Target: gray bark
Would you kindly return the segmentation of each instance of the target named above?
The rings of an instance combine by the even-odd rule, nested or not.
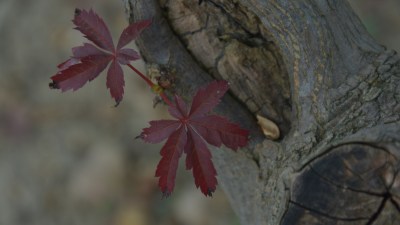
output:
[[[217,168],[219,182],[224,189],[243,224],[397,224],[400,219],[400,178],[398,174],[400,167],[400,59],[396,52],[385,49],[370,37],[346,1],[306,0],[295,1],[283,0],[205,0],[200,4],[194,0],[124,0],[130,22],[153,17],[153,25],[142,34],[137,42],[145,62],[162,66],[177,77],[175,92],[189,97],[196,88],[213,79],[226,79],[231,85],[229,96],[225,97],[217,112],[229,117],[251,131],[251,143],[237,153],[224,149],[213,149],[213,160]],[[275,122],[281,131],[281,138],[274,141],[264,138],[255,118],[258,114]]]

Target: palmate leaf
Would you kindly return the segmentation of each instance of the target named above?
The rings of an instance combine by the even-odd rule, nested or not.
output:
[[[117,49],[121,49],[133,40],[137,38],[140,33],[141,33],[143,29],[147,28],[152,22],[151,20],[145,20],[135,23],[135,26],[129,26],[122,31],[124,32],[122,32],[117,45]]]
[[[102,19],[92,10],[87,11],[85,10],[76,9],[73,21],[77,30],[84,34],[86,38],[95,44],[86,43],[82,46],[72,48],[73,56],[58,66],[59,70],[55,75],[51,77],[52,81],[49,86],[52,88],[61,89],[63,92],[71,89],[76,90],[82,87],[83,85],[97,77],[111,62],[107,74],[107,81],[106,85],[109,90],[112,97],[116,102],[116,106],[123,99],[124,89],[124,84],[125,86],[123,71],[120,65],[125,65],[140,58],[139,54],[134,50],[130,48],[122,48],[137,37],[143,30],[151,24],[151,20],[145,20],[129,25],[123,32],[118,42],[118,48],[115,49],[111,35],[107,26]]]
[[[225,118],[220,116],[207,114],[219,103],[222,97],[228,89],[228,83],[225,81],[215,81],[202,88],[200,88],[194,97],[190,111],[181,97],[175,95],[175,105],[169,107],[169,112],[177,120],[165,120],[151,121],[149,128],[144,128],[140,136],[144,141],[152,143],[157,143],[167,139],[161,151],[162,158],[157,167],[156,176],[159,177],[159,186],[165,196],[170,195],[174,188],[176,172],[178,165],[178,160],[183,152],[186,154],[186,169],[192,170],[195,181],[195,185],[207,196],[211,196],[217,187],[216,171],[211,160],[212,156],[207,146],[206,142],[219,148],[222,144],[234,150],[247,145],[249,132],[230,122]]]
[[[102,18],[101,18],[92,10],[87,11],[85,10],[75,9],[75,16],[72,22],[76,25],[76,29],[85,35],[86,38],[96,44],[97,46],[110,52],[114,52],[115,48],[113,42],[110,31],[109,30]]]
[[[190,135],[193,145],[193,147],[188,149],[186,153],[187,155],[186,163],[191,165],[196,187],[201,189],[202,193],[206,195],[211,196],[214,191],[216,190],[217,182],[216,176],[217,174],[211,159],[212,157],[210,152],[207,146],[200,136],[192,129],[189,129]]]
[[[193,102],[190,111],[190,117],[194,118],[195,117],[203,115],[211,110],[217,105],[219,104],[220,100],[229,88],[229,86],[227,82],[223,81],[219,82],[213,82],[206,86],[199,89],[193,99]]]
[[[187,140],[187,135],[184,127],[182,126],[171,134],[166,143],[162,148],[160,154],[163,156],[159,163],[155,174],[159,179],[159,185],[163,193],[167,196],[173,191],[175,183],[176,172],[177,170],[179,158],[181,157],[183,150]]]

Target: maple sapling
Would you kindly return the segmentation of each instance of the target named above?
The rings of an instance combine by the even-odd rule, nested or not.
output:
[[[186,170],[192,170],[196,186],[207,196],[211,196],[217,186],[216,171],[211,160],[211,155],[206,142],[219,148],[223,143],[226,147],[236,150],[247,145],[249,132],[230,122],[225,118],[220,116],[208,114],[219,102],[228,89],[228,83],[225,81],[214,81],[206,86],[199,89],[193,99],[190,110],[180,96],[175,95],[175,104],[169,107],[169,113],[177,120],[166,120],[150,121],[150,128],[144,128],[139,137],[146,142],[153,143],[157,143],[167,139],[167,141],[161,149],[162,158],[157,167],[156,176],[159,177],[159,185],[164,195],[167,196],[171,194],[174,188],[176,172],[178,165],[178,160],[184,151],[186,154]]]
[[[102,19],[92,10],[87,11],[85,10],[76,9],[73,21],[77,30],[84,34],[86,38],[95,44],[86,43],[82,46],[72,48],[73,57],[58,65],[59,70],[57,74],[51,77],[52,81],[49,85],[51,88],[60,89],[64,92],[71,89],[75,91],[83,86],[83,85],[97,77],[108,65],[111,61],[107,74],[107,87],[110,91],[111,96],[116,100],[116,107],[122,100],[124,92],[124,80],[123,71],[120,65],[126,65],[142,78],[156,93],[160,95],[167,104],[171,103],[157,84],[155,84],[138,70],[129,63],[133,61],[140,59],[139,53],[130,48],[124,48],[127,44],[136,39],[143,30],[151,24],[152,20],[145,20],[134,23],[125,28],[122,33],[115,48],[111,35],[108,28]]]
[[[172,80],[158,80],[158,84],[154,84],[150,79],[129,63],[140,58],[139,53],[130,48],[124,48],[128,43],[137,38],[142,31],[151,24],[152,20],[145,20],[134,23],[124,29],[115,48],[111,35],[104,21],[92,10],[87,11],[76,9],[73,21],[77,29],[89,40],[94,44],[86,43],[72,49],[73,57],[58,65],[59,71],[51,79],[50,87],[61,91],[76,90],[95,78],[110,64],[107,74],[107,87],[117,106],[122,100],[124,92],[124,77],[121,65],[126,65],[142,78],[151,89],[167,103],[169,112],[176,120],[164,120],[150,121],[150,127],[144,129],[138,137],[149,143],[157,143],[167,139],[160,153],[162,157],[157,167],[155,175],[159,178],[159,185],[164,196],[169,196],[174,189],[176,173],[179,159],[182,153],[186,153],[186,169],[192,170],[196,186],[207,196],[211,196],[217,186],[216,171],[211,160],[211,154],[206,143],[219,147],[223,144],[232,150],[236,150],[247,145],[249,132],[221,116],[208,114],[218,104],[229,87],[227,81],[214,81],[199,89],[194,96],[190,109],[179,95],[175,95],[172,103],[164,92],[164,88],[169,89]]]

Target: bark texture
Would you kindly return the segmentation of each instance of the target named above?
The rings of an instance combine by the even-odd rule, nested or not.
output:
[[[296,0],[205,0],[201,1],[191,0],[124,0],[130,22],[153,17],[153,25],[143,33],[137,43],[146,62],[163,68],[176,76],[176,91],[189,97],[195,88],[213,79],[224,79],[230,82],[231,90],[217,111],[251,130],[252,138],[248,147],[236,153],[223,149],[214,149],[213,155],[219,176],[219,180],[243,224],[397,224],[400,219],[400,162],[400,59],[396,52],[385,49],[370,37],[346,1],[342,0]],[[280,129],[281,137],[274,141],[265,138],[255,120],[257,114],[273,121]]]

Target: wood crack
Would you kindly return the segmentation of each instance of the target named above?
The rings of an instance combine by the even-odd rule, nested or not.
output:
[[[209,27],[208,26],[210,16],[208,13],[207,16],[206,21],[204,26],[196,30],[187,32],[186,33],[182,33],[181,36],[185,38],[187,37],[185,36],[193,35],[197,33],[201,32]]]
[[[400,214],[400,205],[392,198],[391,197],[390,201],[395,207]]]
[[[364,217],[357,217],[351,218],[341,217],[333,216],[315,209],[305,206],[299,203],[292,200],[289,201],[289,202],[294,205],[301,208],[305,209],[311,212],[319,215],[333,220],[348,221],[353,221],[368,220],[368,218]]]
[[[252,33],[235,18],[220,4],[217,3],[212,0],[208,0],[206,1],[212,3],[215,7],[219,8],[224,14],[226,16],[232,21],[234,22],[236,26],[240,27],[240,29],[241,29],[251,36],[253,36],[258,35]],[[262,39],[263,37],[260,34],[260,36]],[[259,33],[257,34],[259,35]]]
[[[382,212],[386,203],[390,198],[390,194],[388,192],[384,197],[376,212],[372,215],[366,224],[367,225],[371,225],[376,221],[378,217]]]
[[[309,166],[310,170],[311,171],[315,174],[323,181],[336,187],[340,189],[348,190],[354,192],[361,193],[373,196],[380,197],[384,197],[386,193],[379,193],[368,191],[356,189],[338,184],[331,180],[323,176],[319,173],[311,166]]]

